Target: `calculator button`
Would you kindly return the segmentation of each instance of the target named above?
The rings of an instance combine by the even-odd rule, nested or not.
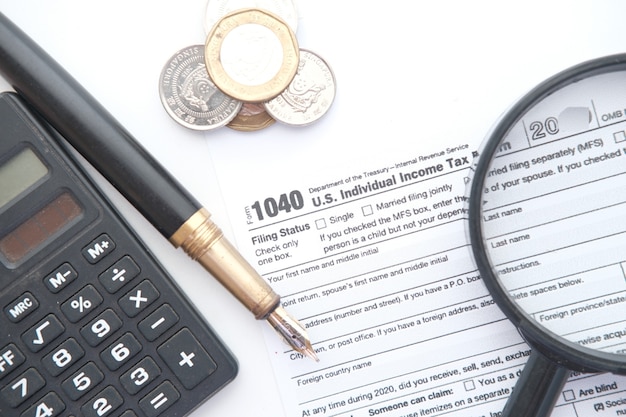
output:
[[[25,357],[17,347],[13,344],[9,344],[0,350],[0,379],[1,379],[11,372],[14,369],[20,365],[25,361]]]
[[[169,381],[165,381],[145,397],[138,402],[140,407],[148,417],[156,417],[162,413],[180,398],[180,394]]]
[[[19,417],[39,417],[43,416],[48,417],[55,417],[60,415],[65,410],[66,406],[57,394],[53,392],[50,392],[22,413]]]
[[[168,366],[174,373],[185,388],[192,389],[216,370],[217,366],[213,360],[198,341],[186,327],[180,331],[156,349],[159,354]]]
[[[123,286],[138,275],[140,271],[140,269],[130,256],[125,256],[101,274],[98,277],[100,281],[107,291],[112,294],[118,291]]]
[[[78,277],[78,275],[74,268],[68,263],[64,263],[59,267],[48,275],[44,280],[44,282],[49,291],[55,294],[59,292]]]
[[[94,264],[98,262],[114,250],[116,246],[113,240],[106,234],[102,234],[87,245],[87,246],[82,249],[83,256],[89,263]]]
[[[90,346],[95,347],[105,340],[117,330],[122,327],[122,322],[115,312],[110,309],[107,309],[88,324],[81,329],[80,332]]]
[[[92,285],[87,285],[81,290],[61,305],[61,310],[70,322],[75,323],[84,317],[97,307],[104,299]]]
[[[123,387],[129,394],[133,395],[140,391],[145,386],[155,379],[161,374],[161,370],[155,362],[150,357],[146,357],[119,378]]]
[[[11,322],[15,323],[20,321],[33,311],[38,308],[39,304],[36,298],[29,292],[26,292],[14,300],[8,305],[4,309],[5,314]]]
[[[52,314],[49,315],[32,327],[22,335],[22,339],[30,351],[37,352],[41,350],[57,337],[63,333],[65,329],[61,322]]]
[[[124,412],[120,417],[137,417],[136,413],[135,412],[131,410],[128,410]]]
[[[61,386],[68,397],[75,401],[82,397],[104,379],[104,375],[96,365],[92,362],[88,362],[72,375],[62,382]]]
[[[142,347],[138,340],[130,333],[126,333],[112,344],[100,354],[101,359],[109,369],[113,371],[116,370],[141,351]]]
[[[110,415],[123,404],[123,398],[115,388],[111,386],[108,386],[93,398],[81,407],[82,414],[86,417],[106,417]]]
[[[148,341],[153,341],[156,339],[178,322],[179,318],[172,308],[168,304],[164,304],[151,314],[145,319],[139,323],[138,327],[140,331]]]
[[[45,369],[53,376],[57,376],[77,361],[84,356],[85,352],[76,341],[75,339],[71,338],[64,342],[42,359],[42,363]]]
[[[20,375],[14,380],[9,383],[0,393],[6,402],[12,407],[17,407],[45,386],[45,379],[33,368],[29,368],[28,370]]]
[[[134,317],[137,315],[158,298],[160,294],[150,281],[145,280],[119,300],[119,305],[129,317]]]

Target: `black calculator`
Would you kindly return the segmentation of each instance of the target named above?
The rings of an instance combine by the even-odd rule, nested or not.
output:
[[[224,344],[78,164],[73,159],[62,137],[31,110],[17,93],[0,93],[0,310],[0,417],[132,417],[185,416],[234,378],[237,372],[237,363]]]

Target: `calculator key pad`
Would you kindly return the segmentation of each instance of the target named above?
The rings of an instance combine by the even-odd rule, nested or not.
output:
[[[170,409],[204,381],[208,381],[217,368],[216,361],[198,339],[181,314],[179,301],[172,303],[167,291],[159,290],[159,277],[145,274],[142,263],[129,254],[119,253],[119,246],[110,233],[102,233],[78,251],[89,267],[81,266],[81,261],[61,262],[39,281],[41,289],[25,291],[4,306],[5,318],[15,326],[28,323],[19,336],[20,342],[0,346],[0,403],[18,411],[20,417],[55,416],[64,415],[93,417],[157,417]],[[40,301],[48,298],[57,300],[47,307]],[[35,354],[40,360],[29,359]]]
[[[17,323],[23,319],[39,307],[39,303],[35,297],[29,292],[25,292],[25,293],[5,307],[4,311],[6,315],[11,322]]]
[[[153,303],[161,295],[150,281],[145,280],[125,295],[119,300],[119,304],[123,311],[131,318],[136,316]]]
[[[208,354],[189,330],[185,328],[172,337],[165,343],[157,349],[159,354],[185,387],[189,390],[193,388],[205,379],[216,370],[216,365]]]
[[[95,288],[93,285],[87,285],[76,294],[71,297],[61,305],[61,310],[70,322],[75,323],[79,321],[84,317],[94,310],[102,303],[103,299],[99,292]]]
[[[43,349],[57,337],[61,335],[66,330],[62,324],[53,314],[49,314],[49,315],[25,332],[22,336],[23,341],[30,351],[37,352]]]
[[[173,309],[168,304],[164,304],[146,318],[139,323],[138,328],[142,335],[149,341],[154,341],[178,322],[179,318]]]
[[[74,268],[70,264],[66,262],[53,271],[45,278],[44,282],[49,291],[55,294],[59,292],[73,281],[78,277],[78,275]]]
[[[109,268],[99,275],[99,280],[108,292],[112,294],[116,292],[139,274],[140,269],[130,256],[126,255]]]
[[[0,349],[0,380],[10,373],[20,365],[25,362],[26,358],[18,348],[13,344],[8,344],[8,345]]]
[[[139,406],[148,417],[156,417],[160,415],[165,411],[180,398],[180,394],[176,389],[169,381],[165,381],[154,390],[151,392],[139,402]]]
[[[115,249],[116,245],[114,241],[105,233],[96,238],[82,249],[82,253],[84,258],[91,264],[95,264],[99,262],[108,255]]]

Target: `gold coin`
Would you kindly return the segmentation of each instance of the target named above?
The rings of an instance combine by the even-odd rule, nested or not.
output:
[[[261,130],[271,125],[276,121],[265,110],[263,106],[259,104],[249,103],[244,103],[240,110],[233,120],[229,122],[226,126],[235,130],[247,132]]]
[[[284,21],[270,12],[256,9],[241,9],[226,15],[215,24],[208,36],[205,46],[205,61],[208,72],[212,80],[221,91],[234,98],[249,103],[258,103],[272,99],[285,90],[295,76],[299,62],[299,47],[294,33]]]

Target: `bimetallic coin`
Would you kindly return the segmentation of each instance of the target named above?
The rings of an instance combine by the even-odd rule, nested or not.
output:
[[[172,56],[162,70],[159,83],[159,89],[161,101],[166,111],[175,121],[184,126],[196,130],[209,130],[226,125],[237,115],[243,103],[226,95],[218,89],[209,77],[205,64],[203,45],[196,45],[182,49]]]
[[[299,61],[299,48],[295,35],[288,25],[270,12],[253,9],[244,9],[232,12],[217,22],[208,36],[205,49],[205,62],[210,77],[218,88],[226,94],[244,102],[258,103],[274,98],[287,87],[295,75]]]
[[[275,121],[266,111],[261,104],[249,103],[244,103],[238,115],[226,126],[235,130],[248,132],[260,130],[272,125]]]
[[[293,0],[208,0],[206,7],[205,20],[204,25],[206,33],[209,33],[215,24],[224,16],[236,10],[249,8],[250,9],[257,9],[266,10],[274,14],[279,17],[287,23],[294,33],[297,33],[298,19],[298,14]]]
[[[330,108],[334,100],[336,87],[334,74],[329,66],[322,58],[310,51],[302,49],[300,53],[300,61],[296,75],[288,87],[278,96],[264,104],[266,110],[275,120],[290,125],[303,126],[313,123],[323,116]]]

